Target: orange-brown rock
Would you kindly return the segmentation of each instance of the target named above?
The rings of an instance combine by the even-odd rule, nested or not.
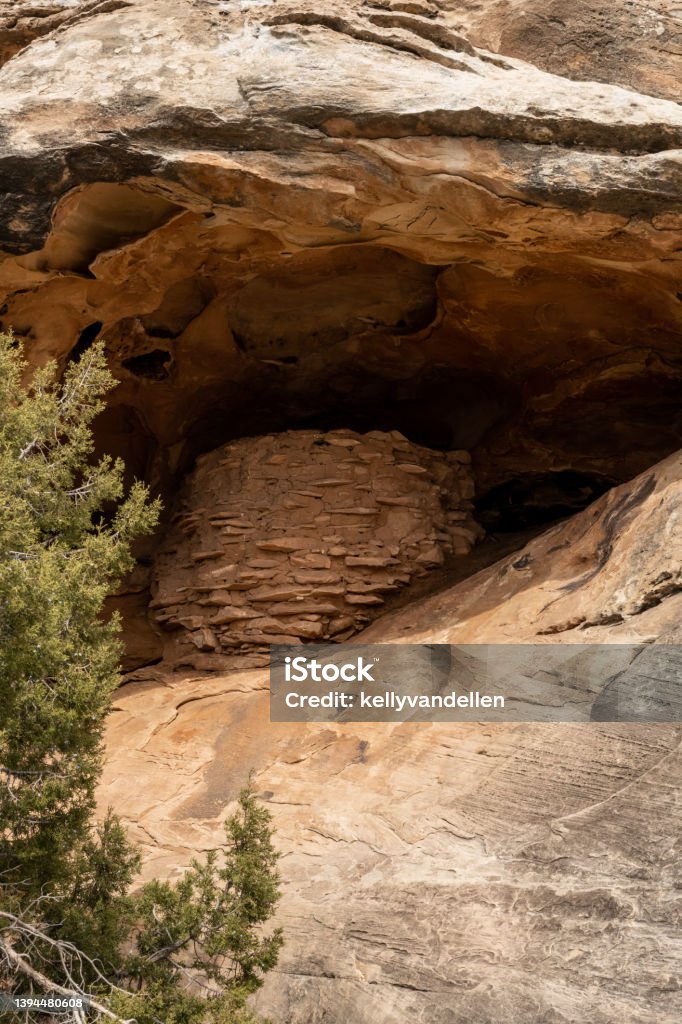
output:
[[[677,724],[481,725],[269,723],[267,676],[261,671],[182,677],[161,667],[119,691],[109,727],[107,768],[100,798],[121,810],[144,849],[146,874],[177,875],[193,854],[218,844],[222,822],[251,767],[257,787],[275,817],[285,893],[280,916],[287,938],[280,964],[259,996],[259,1007],[278,1024],[401,1024],[405,1021],[457,1024],[678,1024],[682,1005],[675,978],[679,957],[680,728]],[[682,636],[682,456],[678,454],[470,580],[376,622],[356,639],[377,642],[573,642],[648,643],[674,657]]]
[[[440,0],[432,6],[440,9],[453,29],[462,32],[475,44],[529,61],[547,71],[573,79],[615,83],[644,94],[677,100],[682,63],[682,52],[679,48],[680,11],[666,0],[649,0],[633,5],[617,0],[575,0],[569,5],[559,0]]]
[[[154,564],[152,615],[168,636],[163,657],[181,667],[225,668],[225,655],[238,656],[240,665],[261,663],[271,644],[330,639],[343,642],[374,618],[382,608],[385,596],[443,563],[451,553],[464,557],[483,533],[471,516],[473,486],[467,452],[438,453],[411,443],[398,432],[363,434],[339,430],[330,432],[300,431],[238,440],[201,458],[184,486]]]
[[[663,0],[336,0],[0,0],[0,327],[14,327],[35,364],[53,355],[62,365],[102,338],[120,384],[98,424],[98,448],[123,455],[129,471],[163,493],[168,510],[197,457],[235,443],[237,453],[295,429],[335,438],[399,431],[415,446],[472,452],[477,516],[491,535],[457,564],[461,576],[515,546],[514,535],[591,506],[470,579],[377,618],[359,637],[380,641],[647,641],[680,639],[680,458],[649,468],[682,445],[682,121],[678,11]],[[346,482],[344,445],[330,445],[328,475],[300,481],[283,449],[272,455],[276,501],[259,508],[260,483],[241,481],[225,514],[209,491],[243,466],[200,463],[184,509],[169,528],[179,551],[144,549],[137,572],[117,599],[128,624],[129,665],[168,659],[138,672],[116,698],[101,798],[124,814],[145,855],[145,874],[176,877],[191,858],[220,842],[221,824],[250,769],[275,815],[283,858],[285,954],[258,999],[275,1024],[674,1024],[682,1018],[679,984],[679,729],[673,725],[502,726],[280,725],[269,723],[265,674],[219,667],[226,636],[248,647],[260,637],[346,635],[389,603],[387,585],[420,593],[414,566],[428,566],[456,536],[462,552],[471,542],[468,519],[447,523],[421,468],[449,462],[444,454],[392,460],[393,490],[326,508]],[[358,549],[347,536],[367,522],[396,522],[396,552]],[[157,572],[155,616],[178,629],[156,636],[144,617],[151,562]],[[416,493],[435,536],[407,546]],[[225,572],[230,551],[249,555],[238,579]]]
[[[262,4],[205,0],[58,0],[0,7],[0,36],[12,52],[0,75],[0,319],[28,341],[33,359],[67,359],[101,336],[121,383],[99,428],[100,445],[125,455],[128,465],[170,495],[196,456],[237,437],[301,427],[399,430],[418,444],[472,450],[479,493],[527,473],[567,471],[582,474],[594,494],[634,475],[682,444],[679,261],[682,116],[674,86],[680,73],[673,37],[676,16],[657,1],[641,5],[575,3],[567,14],[555,4],[339,0],[329,12],[308,0]]]

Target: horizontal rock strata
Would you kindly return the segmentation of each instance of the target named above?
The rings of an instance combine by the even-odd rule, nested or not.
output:
[[[0,326],[14,329],[35,365],[52,356],[63,366],[100,337],[119,383],[96,427],[98,450],[118,454],[171,505],[179,482],[198,457],[246,435],[351,428],[360,434],[397,429],[420,446],[470,451],[493,547],[511,503],[548,505],[564,513],[651,467],[682,445],[682,139],[680,11],[666,0],[271,0],[0,0]],[[329,508],[335,491],[266,459],[287,453],[271,439],[238,443],[240,470],[219,465],[225,449],[201,463],[156,565],[155,615],[164,628],[165,660],[120,690],[110,722],[101,806],[119,809],[143,850],[145,877],[177,877],[192,858],[221,843],[224,819],[249,772],[275,815],[285,895],[279,912],[287,940],[280,963],[259,995],[260,1010],[276,1024],[674,1024],[682,1019],[679,973],[679,729],[673,725],[506,726],[278,725],[269,721],[266,673],[227,670],[256,658],[264,638],[313,634],[346,617],[349,631],[388,606],[391,592],[453,541],[451,512],[468,528],[469,467],[455,471],[459,497],[446,506],[421,474],[407,474],[385,505],[373,488]],[[680,459],[664,463],[452,590],[378,617],[360,636],[377,641],[650,642],[681,639]],[[146,564],[127,587],[136,623],[126,631],[137,664],[162,654],[145,630]],[[376,523],[400,515],[402,538],[426,530],[415,542],[378,545]],[[349,466],[323,467],[326,479],[345,479],[356,457],[349,446],[314,446]],[[413,452],[390,463],[427,464]]]
[[[331,639],[342,642],[377,616],[387,596],[443,563],[448,554],[465,555],[483,532],[471,516],[473,487],[467,452],[438,453],[410,443],[401,434],[299,431],[237,441],[202,458],[186,484],[154,567],[153,617],[166,632],[173,631],[165,655],[180,665],[214,668],[216,655],[267,652],[269,644]]]
[[[572,469],[622,483],[682,445],[680,256],[682,108],[676,101],[681,63],[674,33],[677,16],[660,0],[637,4],[532,0],[338,1],[329,11],[308,0],[268,3],[213,0],[22,0],[0,4],[0,232],[0,321],[27,341],[32,360],[68,360],[96,337],[104,339],[119,385],[97,441],[170,496],[194,457],[236,437],[303,426],[398,429],[422,445],[468,449],[474,455],[479,494],[521,473]],[[368,423],[368,403],[382,416]]]

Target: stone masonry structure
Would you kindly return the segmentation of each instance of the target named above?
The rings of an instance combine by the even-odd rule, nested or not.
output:
[[[155,566],[153,617],[169,638],[165,655],[178,664],[198,668],[220,665],[220,655],[241,656],[249,664],[271,644],[327,640],[344,641],[376,617],[388,596],[443,563],[448,554],[465,555],[483,532],[470,515],[473,486],[467,452],[438,453],[413,444],[398,432],[358,434],[346,429],[325,433],[306,430],[238,440],[202,457],[186,483]]]

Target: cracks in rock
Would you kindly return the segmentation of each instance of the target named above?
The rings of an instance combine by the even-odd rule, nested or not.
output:
[[[91,0],[80,5],[78,10],[72,11],[70,4],[67,8],[58,0],[47,8],[31,7],[18,11],[11,20],[0,24],[0,28],[9,34],[9,42],[16,38],[17,46],[7,45],[4,54],[0,51],[0,67],[4,67],[23,52],[36,40],[52,34],[58,35],[74,25],[101,14],[110,13],[133,6],[132,0]]]
[[[412,847],[418,848],[428,839],[433,836],[440,836],[445,835],[464,842],[477,842],[480,846],[485,856],[489,858],[492,854],[485,836],[480,833],[466,834],[458,832],[455,828],[440,827],[442,828],[435,828],[425,834],[413,843],[408,844]],[[441,820],[449,824],[448,819],[441,815]],[[455,874],[459,873],[457,868],[450,869]]]
[[[437,52],[410,39],[407,32],[396,35],[375,31],[363,21],[352,21],[340,15],[327,15],[319,13],[295,11],[285,12],[267,20],[265,24],[271,27],[284,29],[288,26],[319,27],[327,29],[360,41],[387,47],[433,62],[451,69],[475,74],[479,74],[475,67],[462,61]],[[455,41],[459,38],[452,35],[450,49],[475,56],[475,52],[465,40],[460,40],[459,47]],[[418,32],[422,38],[429,38],[422,32]],[[394,21],[392,27],[404,28],[406,26],[397,26]],[[375,16],[371,16],[369,21],[374,21]],[[417,19],[407,19],[413,22]]]
[[[381,28],[396,28],[406,30],[421,37],[442,49],[465,53],[470,56],[474,57],[478,56],[476,49],[463,37],[452,32],[444,25],[412,15],[395,12],[385,13],[369,14],[368,19],[371,23]]]
[[[154,728],[144,743],[139,749],[145,752],[149,744],[156,736],[160,732],[172,725],[177,719],[181,711],[186,705],[215,698],[229,694],[238,693],[252,694],[261,691],[268,691],[268,686],[254,687],[236,687],[232,686],[225,689],[209,693],[192,695],[181,700],[175,706],[173,715]]]
[[[390,854],[387,851],[379,849],[366,840],[358,837],[349,839],[342,836],[335,836],[311,825],[307,825],[305,831],[317,835],[321,838],[337,844],[343,844],[347,846],[359,845],[365,847],[378,856],[382,858],[389,858]]]
[[[161,664],[163,660],[161,654],[160,656],[153,657],[135,664],[135,668],[125,674],[120,685],[120,688],[140,681],[132,678],[136,673],[141,672],[145,669],[154,667]]]
[[[555,624],[537,631],[536,636],[546,636],[555,635],[580,628],[582,629],[589,628],[596,625],[605,624],[596,620],[588,621],[584,616],[577,616],[561,623]],[[622,616],[617,616],[617,621],[622,622]]]
[[[266,684],[265,686],[243,687],[237,687],[233,686],[222,690],[215,691],[210,693],[193,695],[179,702],[176,706],[177,714],[187,704],[203,700],[207,700],[229,694],[236,693],[243,693],[250,694],[260,692],[266,692],[270,689]]]
[[[538,631],[536,635],[553,635],[570,631],[577,629],[584,630],[595,627],[627,624],[629,620],[651,609],[660,605],[669,597],[682,593],[682,580],[674,577],[671,572],[665,572],[654,582],[654,586],[662,581],[663,585],[655,589],[646,591],[640,600],[626,612],[606,612],[589,619],[583,616],[579,616],[561,623],[553,625]]]
[[[135,819],[134,824],[138,829],[148,837],[148,838],[153,849],[159,849],[159,839],[153,835],[153,834],[139,819]]]
[[[620,796],[638,786],[668,761],[674,761],[682,749],[682,730],[678,730],[679,739],[677,745],[666,752],[640,775],[630,780],[604,798],[587,805],[572,813],[552,820],[547,825],[553,833],[563,839],[565,838],[565,823],[573,821],[582,817],[599,808],[603,808]]]
[[[394,116],[395,134],[387,131],[384,114],[376,114],[378,137],[403,137],[408,134],[424,137],[426,126],[435,134],[513,141],[545,146],[555,144],[563,147],[598,152],[613,150],[633,156],[679,148],[682,137],[680,129],[662,122],[643,125],[606,123],[596,124],[588,120],[560,118],[531,108],[524,114],[513,115],[495,114],[474,107],[468,111],[423,110],[417,118]],[[392,48],[461,72],[477,75],[481,74],[475,63],[491,63],[504,69],[514,70],[514,66],[492,54],[478,50],[445,27],[417,17],[395,14],[369,14],[367,20],[294,9],[276,14],[263,22],[277,34],[277,30],[285,31],[288,26],[319,27],[365,42]],[[316,128],[326,119],[347,118],[348,112],[329,110],[314,118]],[[403,29],[398,37],[372,30],[372,24]],[[440,52],[422,46],[410,38],[411,33],[440,47]],[[442,49],[454,50],[465,55],[469,62],[448,57]],[[310,119],[311,113],[300,107],[297,117],[305,123]],[[363,119],[367,129],[372,130],[372,117],[365,115]],[[355,127],[362,131],[362,120],[358,116]],[[447,115],[450,123],[443,123]]]
[[[442,992],[445,988],[433,989],[419,986],[405,982],[400,982],[388,980],[380,981],[373,979],[367,979],[367,983],[372,986],[395,988],[416,992],[434,994]]]
[[[609,492],[608,499],[613,506],[604,516],[600,524],[603,535],[596,548],[594,567],[577,579],[573,580],[559,588],[562,594],[574,592],[582,588],[599,574],[607,564],[612,554],[618,532],[622,531],[636,511],[655,490],[657,483],[656,474],[650,473],[621,501],[615,492]],[[543,612],[562,597],[557,597],[542,608]],[[586,524],[586,533],[593,524]]]
[[[339,974],[330,971],[325,973],[281,968],[276,968],[275,973],[286,977],[308,979],[318,982],[331,982],[344,981],[356,984],[364,983],[376,988],[399,989],[430,994],[443,993],[443,988],[433,988],[421,987],[405,982],[392,981],[389,979],[379,980]],[[351,937],[362,942],[377,942],[372,938],[363,936],[361,932]],[[398,952],[406,953],[405,949],[401,947],[393,947],[384,942],[380,944],[387,949],[394,949]]]
[[[436,172],[432,175],[422,175],[426,177],[444,177],[462,182],[474,189],[494,199],[500,200],[508,204],[514,204],[521,208],[536,208],[540,210],[547,209],[549,205],[527,196],[518,195],[500,188],[496,189],[484,183],[477,178],[474,172],[468,174],[463,171],[455,172],[444,171]]]
[[[346,126],[336,135],[320,117],[313,123],[302,122],[308,127],[321,127],[330,138],[403,139],[412,137],[422,139],[429,135],[456,138],[468,138],[499,143],[511,143],[578,152],[582,155],[615,155],[638,157],[668,152],[682,147],[682,129],[663,124],[637,125],[606,123],[601,124],[577,117],[571,119],[535,110],[509,114],[487,110],[476,105],[458,110],[439,108],[425,109],[413,114],[392,114],[390,124],[382,113],[362,113],[354,116],[352,131]],[[301,117],[304,111],[292,109],[289,113],[292,117]],[[323,116],[333,123],[335,112],[330,110]],[[581,195],[577,189],[565,190],[567,195]],[[347,111],[342,117],[350,121]]]
[[[669,597],[682,592],[682,574],[675,575],[667,571],[660,574],[657,579],[653,581],[651,590],[646,591],[633,610],[628,614],[635,616],[659,605]]]
[[[259,794],[259,798],[262,802],[279,806],[304,807],[310,807],[312,806],[310,802],[279,800],[275,799],[274,796],[266,796],[263,794]]]
[[[288,766],[301,764],[304,762],[313,758],[320,753],[335,745],[336,741],[336,737],[321,745],[311,750],[299,757],[289,760],[283,759],[271,762],[271,766],[280,765]]]

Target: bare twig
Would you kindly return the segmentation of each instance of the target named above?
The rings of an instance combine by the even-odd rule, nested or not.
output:
[[[126,1020],[117,1015],[100,1003],[77,988],[67,988],[51,981],[48,977],[33,967],[16,951],[8,940],[0,938],[0,949],[12,966],[38,985],[44,992],[53,992],[71,999],[78,998],[85,998],[89,1006],[102,1016],[119,1024],[135,1024],[134,1019]]]

